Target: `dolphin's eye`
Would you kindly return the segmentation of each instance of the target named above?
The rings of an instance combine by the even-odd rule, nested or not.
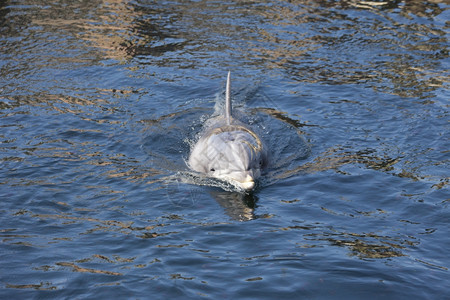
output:
[[[213,168],[211,168],[210,171],[213,172],[216,170]]]

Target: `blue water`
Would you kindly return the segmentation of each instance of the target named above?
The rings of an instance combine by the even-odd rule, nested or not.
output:
[[[450,218],[448,183],[449,179],[449,5],[442,1],[213,1],[0,1],[0,299],[62,298],[143,299],[344,299],[448,299],[450,272],[448,225]],[[258,131],[269,146],[274,159],[255,193],[246,196],[210,181],[200,181],[190,173],[185,161],[205,121],[222,99],[227,70],[233,73],[233,98],[240,115]]]

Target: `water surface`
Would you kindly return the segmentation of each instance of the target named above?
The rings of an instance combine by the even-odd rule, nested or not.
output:
[[[239,299],[301,298],[312,299],[340,298],[439,299],[447,297],[450,265],[448,256],[449,196],[448,56],[449,4],[445,1],[252,1],[243,2],[205,1],[10,1],[0,2],[0,223],[0,296],[18,298],[125,298],[184,299],[188,298]],[[190,146],[223,94],[226,71],[233,71],[233,97],[243,117],[261,132],[276,159],[255,194],[245,195],[214,186],[202,185],[191,176],[185,162]]]

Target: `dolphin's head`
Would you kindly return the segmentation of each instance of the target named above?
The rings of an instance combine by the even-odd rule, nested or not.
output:
[[[250,191],[254,189],[256,185],[255,181],[261,176],[261,171],[267,162],[265,150],[259,138],[250,130],[242,126],[227,126],[216,129],[197,143],[192,152],[189,161],[190,167],[197,171],[203,172],[213,177],[233,183],[246,191]]]

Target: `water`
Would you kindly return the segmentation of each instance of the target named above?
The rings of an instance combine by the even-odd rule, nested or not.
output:
[[[0,3],[0,196],[2,205],[0,209],[0,298],[140,298],[163,299],[209,298],[217,299],[332,298],[445,299],[449,288],[448,227],[449,223],[448,162],[449,141],[448,112],[448,45],[449,5],[444,1],[284,1],[268,2],[142,1],[4,1]],[[233,96],[244,116],[268,141],[276,159],[254,195],[244,195],[190,174],[185,162],[190,146],[223,94],[226,71],[233,70]]]

